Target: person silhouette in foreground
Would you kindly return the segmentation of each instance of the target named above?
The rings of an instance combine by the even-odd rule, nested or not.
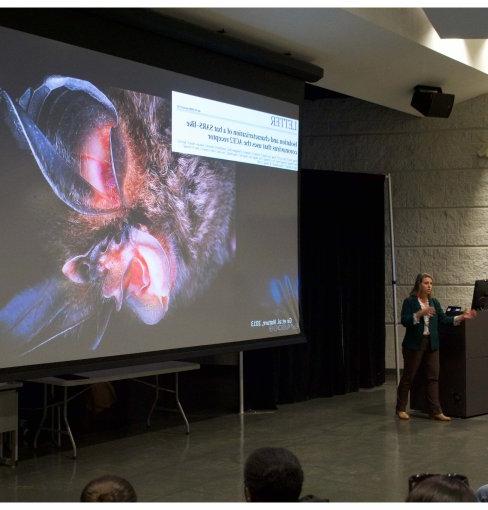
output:
[[[310,495],[300,498],[304,477],[302,468],[298,459],[293,453],[284,448],[265,447],[257,449],[249,455],[245,464],[244,473],[244,486],[245,498],[247,502],[295,502],[320,501],[327,502],[327,499],[320,499]]]
[[[94,479],[87,484],[83,490],[80,497],[80,502],[137,502],[137,496],[135,490],[129,482],[123,478],[113,475],[107,475]]]
[[[410,477],[409,481],[410,491],[405,502],[437,502],[441,503],[448,502],[476,502],[477,500],[474,492],[470,487],[466,476],[455,474],[423,474]]]

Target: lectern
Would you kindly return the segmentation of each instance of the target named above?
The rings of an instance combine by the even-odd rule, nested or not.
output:
[[[440,326],[439,334],[440,338],[440,372],[439,383],[440,399],[443,412],[449,416],[465,418],[488,413],[488,310],[481,310],[475,319],[465,321],[458,326]],[[426,411],[425,398],[425,383],[424,368],[422,365],[412,385],[410,403],[410,408]]]

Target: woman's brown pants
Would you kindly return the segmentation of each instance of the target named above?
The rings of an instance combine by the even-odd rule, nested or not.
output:
[[[439,387],[438,383],[439,373],[439,350],[432,351],[430,348],[430,337],[426,336],[421,340],[421,350],[414,350],[403,347],[402,350],[404,362],[404,367],[402,376],[397,391],[397,397],[396,412],[406,411],[408,400],[408,396],[412,382],[421,364],[422,360],[425,360],[425,366],[427,382],[426,387],[426,399],[428,410],[431,415],[435,415],[442,412],[439,400]]]

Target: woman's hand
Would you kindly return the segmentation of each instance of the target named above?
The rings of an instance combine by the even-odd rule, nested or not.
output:
[[[436,313],[435,308],[430,306],[420,309],[417,313],[418,318],[422,317],[423,316],[428,316],[429,318],[435,315]]]
[[[476,310],[472,309],[465,311],[461,316],[461,320],[467,320],[475,318],[477,315],[477,314]]]

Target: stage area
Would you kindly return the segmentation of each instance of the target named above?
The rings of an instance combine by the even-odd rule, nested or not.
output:
[[[325,497],[334,502],[355,501],[404,501],[408,475],[421,472],[447,473],[454,472],[467,475],[475,489],[488,481],[488,464],[486,439],[488,427],[488,415],[465,420],[457,419],[450,423],[438,423],[422,417],[415,417],[409,422],[399,422],[394,416],[395,383],[391,376],[383,387],[331,398],[280,406],[278,411],[243,416],[228,415],[207,419],[189,416],[192,423],[191,436],[186,436],[180,423],[176,421],[169,426],[163,418],[156,420],[151,431],[146,432],[141,428],[125,435],[108,433],[81,443],[76,462],[69,458],[69,444],[60,452],[53,449],[20,461],[16,468],[0,467],[0,501],[77,501],[84,485],[92,478],[109,473],[127,478],[134,486],[141,501],[242,501],[242,469],[245,458],[253,449],[263,446],[286,446],[300,458],[305,474],[304,493]]]

